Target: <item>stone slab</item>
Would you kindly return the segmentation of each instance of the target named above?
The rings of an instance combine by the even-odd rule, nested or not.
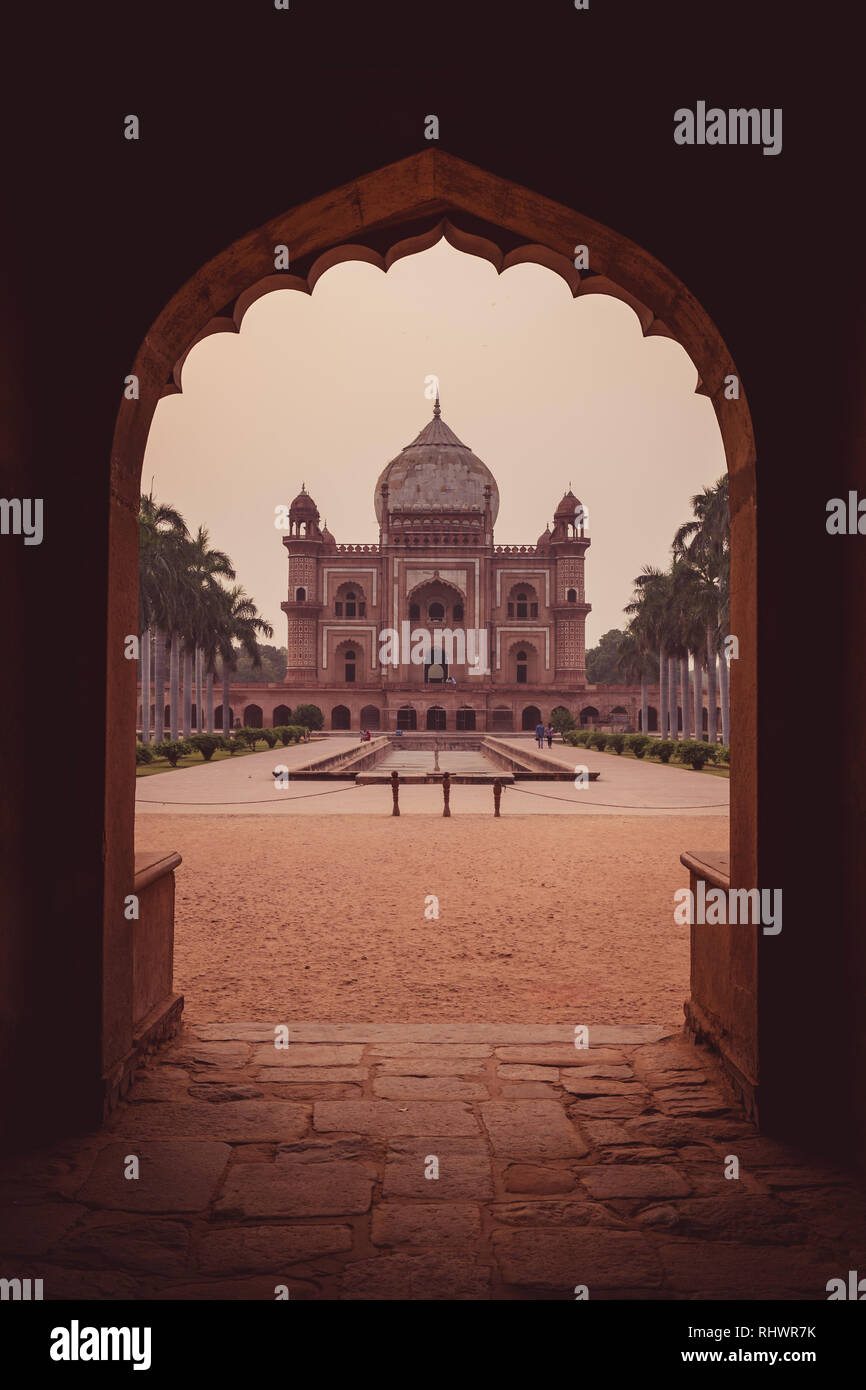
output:
[[[373,1210],[371,1236],[374,1244],[382,1246],[407,1245],[418,1248],[448,1249],[474,1247],[480,1236],[481,1226],[479,1207],[475,1204],[465,1202],[433,1203],[384,1201]]]
[[[480,1105],[480,1112],[496,1156],[508,1158],[561,1158],[582,1156],[588,1152],[588,1147],[576,1127],[569,1121],[560,1104],[554,1101],[490,1101]]]
[[[237,1101],[223,1105],[212,1105],[200,1100],[191,1100],[187,1103],[167,1102],[130,1106],[120,1110],[114,1118],[111,1128],[131,1141],[153,1138],[210,1138],[227,1142],[266,1141],[274,1142],[300,1138],[309,1126],[311,1105],[265,1100]]]
[[[211,1201],[231,1155],[231,1148],[222,1142],[174,1139],[157,1140],[149,1139],[134,1147],[125,1142],[111,1144],[101,1151],[90,1175],[78,1194],[80,1202],[102,1208],[149,1212],[194,1212],[204,1210]],[[133,1152],[139,1157],[140,1175],[138,1179],[127,1179],[123,1176],[126,1156]]]
[[[389,1076],[376,1078],[371,1089],[375,1095],[390,1100],[450,1100],[467,1101],[484,1100],[489,1098],[488,1088],[480,1082],[450,1075],[429,1077],[407,1076]]]
[[[478,1124],[471,1111],[464,1103],[437,1101],[413,1101],[403,1106],[386,1100],[363,1100],[359,1101],[324,1101],[314,1103],[314,1129],[319,1132],[334,1131],[372,1135],[384,1137],[418,1135],[470,1135],[478,1133]]]
[[[343,1216],[365,1212],[369,1208],[373,1183],[372,1171],[369,1165],[359,1161],[347,1160],[332,1161],[318,1159],[309,1162],[303,1154],[279,1156],[273,1163],[246,1163],[232,1166],[215,1210],[220,1215],[247,1218],[285,1218],[315,1216]]]
[[[598,1227],[567,1229],[547,1227],[541,1229],[510,1229],[493,1231],[493,1248],[505,1282],[513,1285],[557,1289],[568,1295],[577,1285],[587,1285],[591,1299],[595,1289],[652,1288],[660,1285],[662,1277],[661,1267],[650,1242],[644,1236]]]
[[[195,1264],[204,1273],[232,1275],[242,1273],[278,1272],[298,1263],[352,1249],[353,1229],[346,1224],[281,1226],[275,1225],[234,1227],[209,1232],[202,1237],[195,1253]]]

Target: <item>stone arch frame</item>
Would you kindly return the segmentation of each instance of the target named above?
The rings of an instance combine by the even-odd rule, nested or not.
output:
[[[516,637],[509,643],[505,657],[505,679],[507,684],[517,684],[517,654],[523,650],[528,654],[527,669],[527,680],[524,684],[534,686],[538,684],[539,672],[542,661],[542,655],[539,650],[537,633],[528,632],[526,638]]]
[[[368,605],[366,590],[361,583],[349,578],[339,583],[333,595],[331,606],[335,615],[346,621],[365,618]],[[354,593],[356,609],[355,613],[350,616],[345,612],[346,594]],[[338,602],[342,606],[343,612],[336,611]]]
[[[252,702],[244,706],[242,714],[244,727],[255,728],[260,728],[264,727],[264,718],[262,706]]]
[[[699,301],[667,267],[631,240],[571,208],[432,147],[289,209],[234,242],[204,265],[167,303],[146,334],[130,369],[139,382],[138,399],[121,401],[113,440],[108,504],[109,556],[107,631],[105,805],[104,906],[97,951],[102,973],[101,1006],[102,1069],[104,1073],[131,1048],[132,945],[125,923],[114,910],[133,880],[135,768],[123,751],[133,742],[136,700],[134,663],[115,660],[127,633],[136,631],[137,520],[142,464],[157,401],[182,389],[183,364],[194,345],[215,332],[238,332],[247,308],[273,290],[311,293],[324,271],[347,260],[361,260],[385,272],[399,258],[429,248],[444,236],[456,249],[485,258],[499,271],[530,261],[561,275],[574,295],[601,293],[620,299],[635,311],[644,336],[667,336],[680,343],[697,369],[696,391],[710,398],[721,433],[729,477],[731,524],[731,630],[739,635],[740,656],[731,673],[731,740],[737,751],[731,779],[731,882],[736,886],[758,885],[757,624],[756,585],[758,554],[756,459],[753,427],[743,380],[717,327]],[[758,958],[768,949],[762,936],[720,927],[711,946],[693,934],[691,1022],[720,1044],[737,1083],[754,1093],[758,1076]],[[273,245],[290,246],[293,272],[273,273]],[[574,268],[574,246],[589,246],[592,271]],[[724,394],[730,377],[739,383],[736,400]]]
[[[382,717],[381,709],[375,705],[368,704],[361,707],[359,718],[361,728],[366,728],[372,731],[379,731],[381,727]]]
[[[330,727],[332,731],[346,731],[351,729],[351,712],[348,706],[341,704],[334,705],[330,712]]]
[[[532,581],[520,581],[512,585],[505,597],[504,604],[508,618],[517,621],[527,621],[536,620],[543,605],[536,586]],[[526,600],[527,612],[519,617],[517,611],[517,600],[518,594],[526,594]]]
[[[524,732],[529,730],[534,731],[539,723],[543,722],[540,708],[535,705],[527,705],[521,711],[521,728]]]

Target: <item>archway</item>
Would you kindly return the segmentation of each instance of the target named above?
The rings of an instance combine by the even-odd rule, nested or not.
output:
[[[338,705],[332,708],[331,715],[331,730],[349,730],[351,726],[351,718],[349,708],[343,705]]]
[[[397,714],[397,726],[398,730],[409,731],[413,731],[417,729],[417,715],[415,709],[410,706],[403,706],[398,709]]]
[[[531,730],[533,732],[541,721],[541,714],[539,709],[533,705],[523,708],[521,719],[521,726],[524,731]]]
[[[467,706],[459,707],[456,713],[456,730],[466,732],[476,730],[476,713],[474,709]]]
[[[360,714],[360,727],[366,729],[373,731],[378,731],[381,726],[381,713],[378,707],[370,705],[366,705],[362,707]]]
[[[427,710],[426,721],[426,730],[441,731],[446,729],[447,718],[445,709],[439,706],[432,706]]]
[[[736,367],[715,324],[676,276],[641,248],[593,220],[436,149],[430,149],[280,215],[214,257],[168,303],[147,334],[131,368],[139,384],[138,400],[121,403],[113,442],[110,493],[106,703],[107,725],[114,732],[106,761],[105,817],[113,832],[106,840],[101,941],[92,945],[104,964],[99,980],[131,979],[132,958],[129,934],[116,922],[112,904],[122,900],[133,874],[134,769],[123,750],[131,744],[135,722],[134,673],[112,659],[136,624],[134,572],[137,558],[137,510],[143,454],[155,407],[160,397],[182,389],[183,362],[194,343],[214,332],[236,332],[249,305],[271,290],[310,292],[323,271],[342,260],[359,259],[384,270],[398,258],[433,245],[443,235],[458,249],[486,258],[499,270],[531,260],[558,273],[574,294],[603,293],[618,297],[635,312],[644,335],[670,336],[681,344],[698,370],[698,391],[711,399],[723,440],[731,483],[732,629],[739,635],[740,659],[731,671],[733,741],[740,747],[731,782],[731,879],[742,885],[759,883],[756,834],[759,792],[756,743],[751,733],[757,725],[757,662],[755,586],[757,531],[754,442],[748,404]],[[722,928],[714,934],[713,951],[722,952],[731,969],[713,970],[705,937],[693,945],[694,1007],[707,1033],[751,1086],[757,1076],[757,957],[764,944],[750,934]],[[103,1072],[121,1061],[133,1045],[127,988],[106,990],[98,998]],[[292,273],[273,274],[272,248],[277,243],[292,246]],[[580,243],[592,246],[593,272],[585,275],[574,268],[573,248]],[[725,384],[733,375],[738,381],[738,396],[726,395]]]
[[[582,727],[598,722],[600,718],[599,712],[596,707],[590,705],[581,709],[580,714],[580,723]]]
[[[214,717],[215,729],[223,731],[223,705],[220,704],[215,707]],[[229,732],[234,726],[234,710],[229,705],[228,718],[225,728]]]
[[[246,706],[243,712],[243,722],[245,727],[252,728],[263,728],[263,712],[261,707],[256,704],[251,704]]]
[[[277,727],[289,725],[291,722],[291,708],[283,704],[275,706],[273,714],[273,725]]]

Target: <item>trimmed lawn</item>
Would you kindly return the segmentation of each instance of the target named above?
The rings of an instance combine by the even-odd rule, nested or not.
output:
[[[152,763],[136,765],[136,776],[140,777],[178,770],[185,768],[207,765],[201,754],[197,752],[180,757],[174,769],[165,758],[156,757]],[[222,750],[216,750],[212,755],[210,761],[212,763],[232,758],[239,759],[250,755],[253,750],[247,749],[241,749],[232,754]],[[271,750],[266,745],[255,749],[256,754],[264,752],[276,753],[280,749],[284,748],[283,743],[279,742]],[[296,745],[287,745],[291,747]]]
[[[673,754],[668,764],[663,764],[658,757],[651,757],[647,751],[642,759],[635,759],[635,755],[629,750],[625,749],[618,755],[610,749],[600,750],[592,748],[586,751],[597,752],[601,751],[606,755],[614,757],[630,758],[637,761],[641,761],[661,766],[669,766],[687,772],[693,772],[697,770],[674,760]],[[700,771],[704,774],[730,780],[730,768],[708,764]],[[578,751],[581,746],[577,745],[574,751]]]

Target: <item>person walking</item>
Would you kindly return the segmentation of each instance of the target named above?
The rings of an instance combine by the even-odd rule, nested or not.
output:
[[[535,733],[537,744],[539,749],[543,749],[545,733],[545,727],[542,722],[539,722],[536,727]]]
[[[548,725],[545,732],[547,741],[548,748],[552,748],[552,743],[554,731],[552,725]]]

